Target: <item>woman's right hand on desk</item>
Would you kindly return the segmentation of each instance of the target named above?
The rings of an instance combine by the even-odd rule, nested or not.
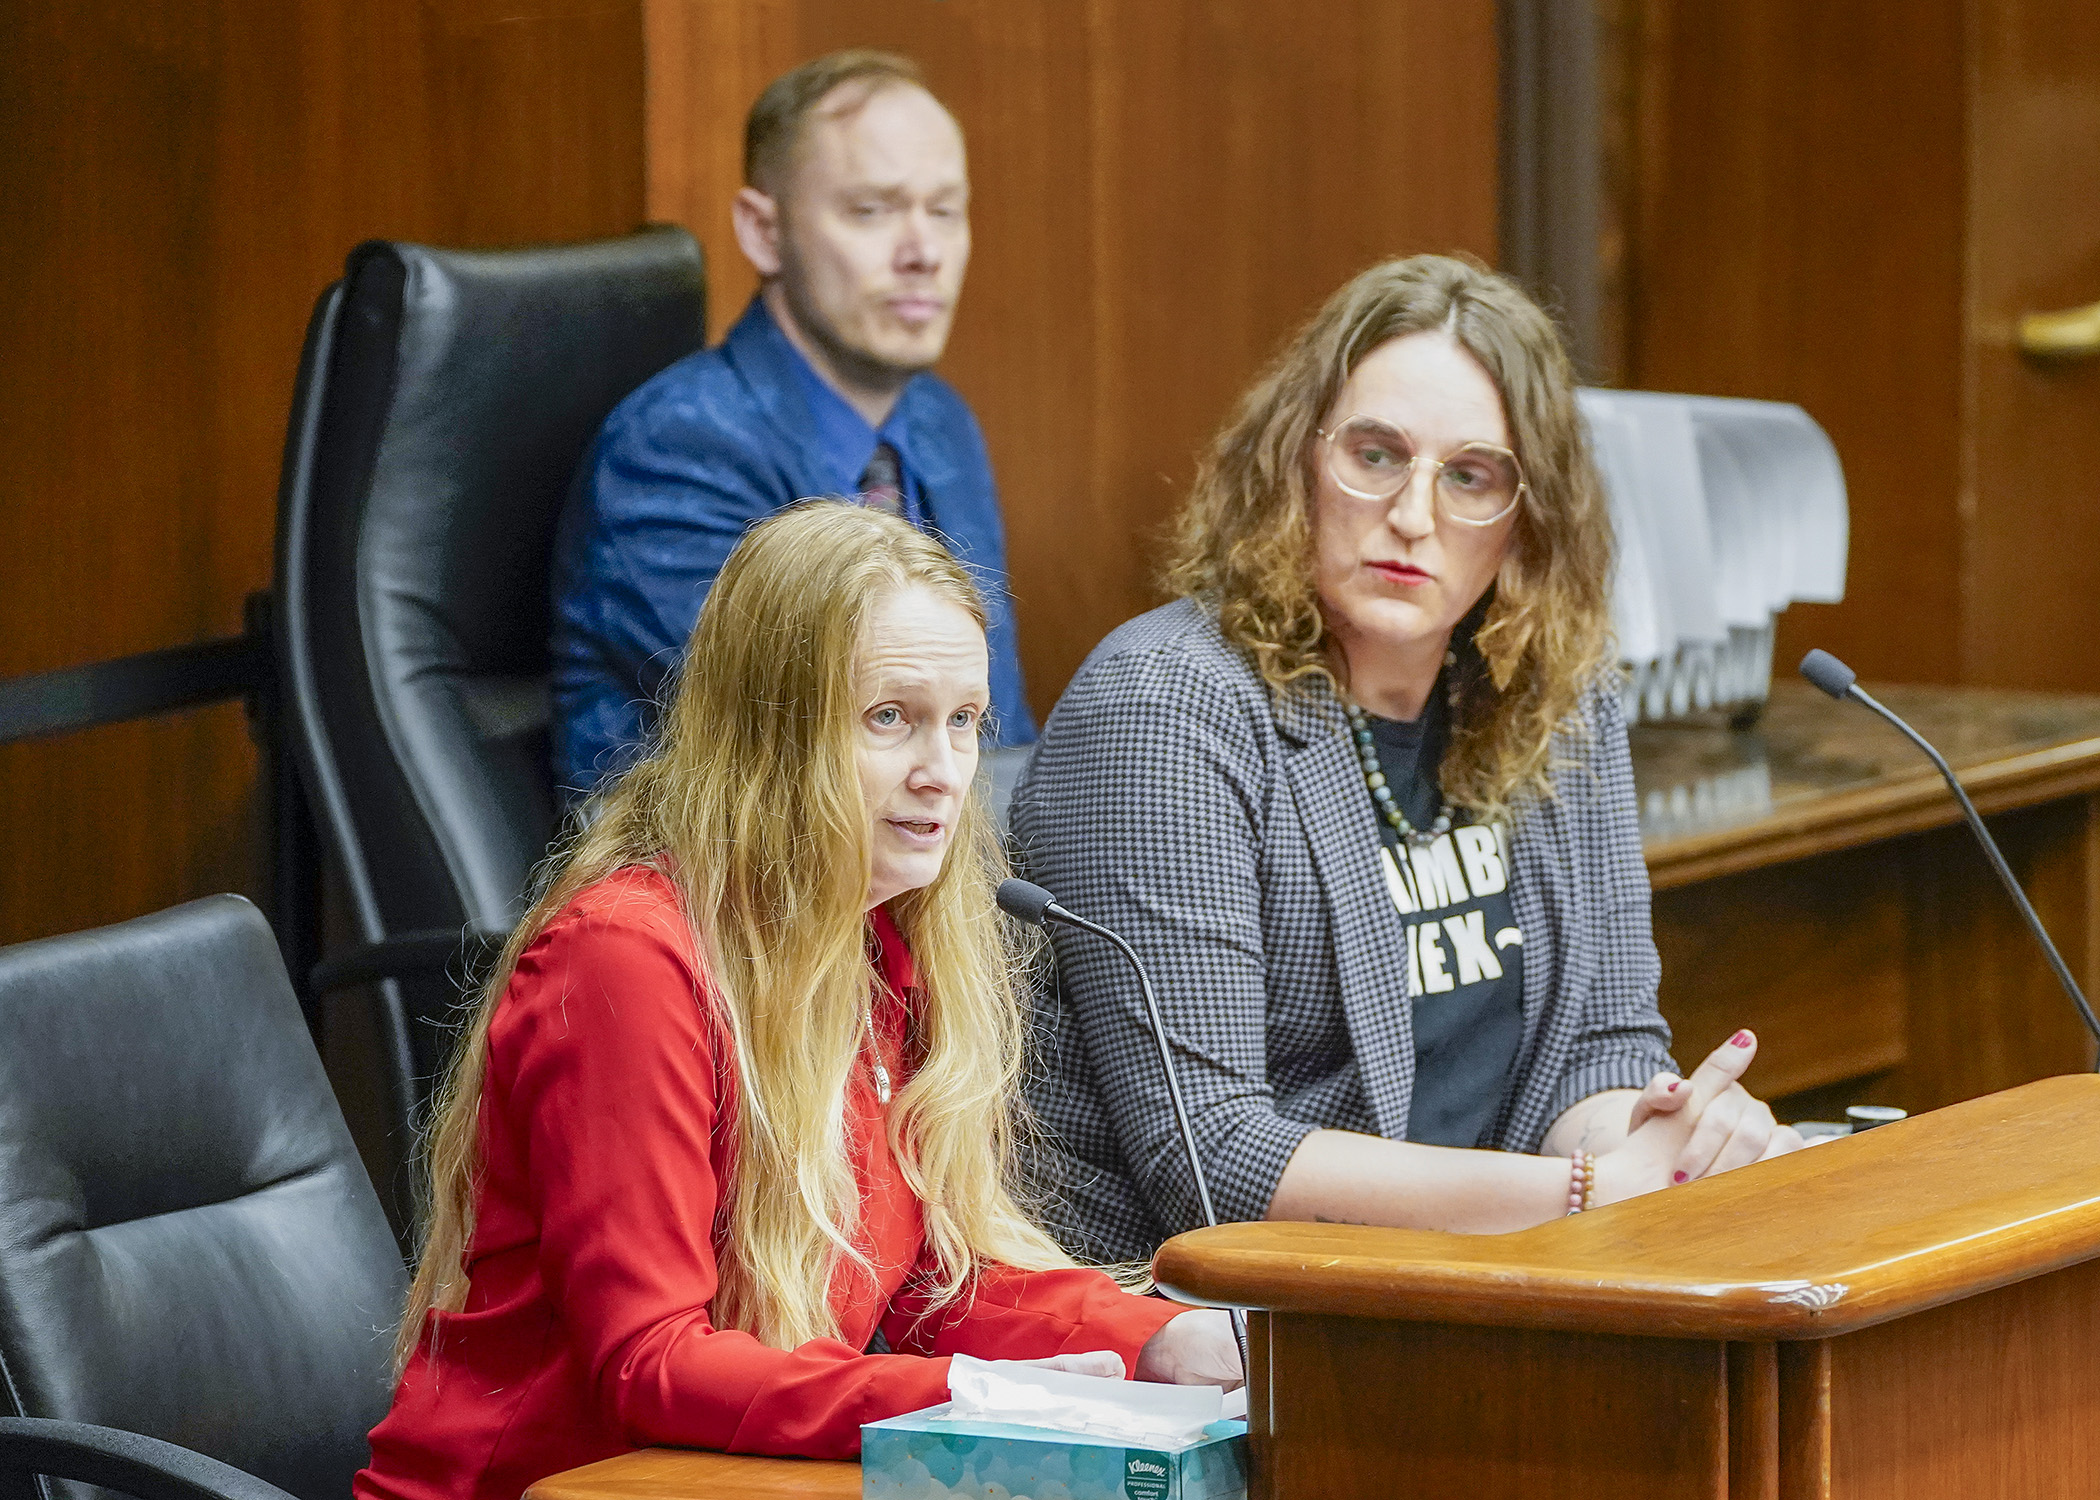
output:
[[[1757,1054],[1757,1037],[1745,1029],[1715,1049],[1687,1080],[1659,1074],[1635,1101],[1625,1142],[1597,1158],[1593,1208],[1799,1149],[1804,1141],[1791,1127],[1776,1124],[1769,1107],[1744,1090],[1739,1080]]]

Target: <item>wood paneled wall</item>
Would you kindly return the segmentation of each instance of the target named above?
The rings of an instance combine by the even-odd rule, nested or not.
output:
[[[0,61],[0,365],[0,675],[42,670],[239,631],[243,594],[269,581],[278,461],[305,317],[353,244],[374,235],[477,245],[624,232],[643,218],[640,0],[301,0],[78,0],[64,5],[8,5]],[[86,927],[215,890],[252,888],[254,755],[237,704],[0,752],[0,941]]]
[[[777,72],[837,45],[880,44],[918,56],[969,132],[975,193],[975,256],[947,372],[976,405],[1002,482],[1027,665],[1042,710],[1097,638],[1153,601],[1154,534],[1193,474],[1194,454],[1278,339],[1348,275],[1378,257],[1428,248],[1495,255],[1496,56],[1493,0],[1352,0],[1317,8],[1270,0],[506,0],[89,1],[10,8],[0,66],[0,285],[0,557],[0,675],[70,665],[238,630],[242,595],[267,583],[284,419],[306,314],[352,244],[372,236],[492,245],[623,232],[646,218],[687,222],[709,247],[718,333],[753,284],[727,230],[744,110]],[[217,889],[254,888],[254,757],[238,707],[228,707],[0,751],[0,941],[81,928]]]
[[[1036,708],[1046,711],[1087,651],[1113,626],[1156,602],[1157,532],[1193,476],[1194,456],[1279,339],[1357,269],[1394,253],[1463,250],[1491,260],[1496,252],[1496,42],[1491,0],[1339,0],[1320,7],[1266,0],[648,0],[650,215],[687,223],[709,248],[717,326],[737,314],[753,283],[728,231],[728,203],[740,179],[741,116],[768,79],[798,62],[841,45],[880,45],[916,56],[968,135],[973,189],[973,258],[945,373],[973,403],[987,436],[1003,495],[1024,656]]]
[[[1797,401],[1829,431],[1844,464],[1854,520],[1847,597],[1841,606],[1795,605],[1781,620],[1781,670],[1814,644],[1836,652],[1870,678],[1956,682],[1959,635],[1963,178],[1962,29],[1958,4],[1912,6],[1899,27],[1874,8],[1788,0],[1647,0],[1640,25],[1616,34],[1639,51],[1631,65],[1636,126],[1620,135],[1634,153],[1628,188],[1624,383],[1629,387]]]
[[[1961,650],[1964,681],[2100,692],[2100,358],[2045,364],[2019,354],[2014,332],[2021,314],[2100,302],[2100,7],[2089,0],[1972,0],[1969,30],[1969,181],[1965,359],[1970,437],[1963,474],[1967,527]]]
[[[1609,126],[1618,216],[1606,236],[1623,239],[1620,377],[1629,386],[1798,401],[1829,430],[1846,468],[1854,524],[1847,597],[1839,606],[1796,605],[1781,619],[1779,661],[1784,671],[1812,644],[1836,651],[1870,679],[2100,691],[2100,360],[2048,367],[2019,355],[2012,334],[2019,313],[2100,300],[2100,12],[2087,0],[1931,0],[1900,11],[1793,0],[1595,0],[1609,12],[1621,117]]]

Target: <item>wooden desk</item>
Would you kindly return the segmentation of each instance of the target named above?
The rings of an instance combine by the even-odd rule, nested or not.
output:
[[[2066,1500],[2100,1493],[2100,1077],[2053,1078],[1755,1166],[1507,1236],[1466,1236],[1333,1225],[1244,1223],[1172,1239],[1154,1263],[1161,1285],[1178,1296],[1269,1309],[1251,1317],[1255,1500],[1699,1496],[1706,1500]]]
[[[647,1448],[543,1479],[528,1490],[524,1500],[859,1500],[862,1490],[859,1463],[777,1458],[734,1457],[720,1453]]]
[[[1828,699],[1803,682],[1780,680],[1755,730],[1643,725],[1632,733],[1663,978],[1662,1003],[1687,1068],[1742,1024],[1758,1030],[1763,1046],[1748,1082],[1790,1117],[1823,1116],[1869,1099],[1920,1111],[2090,1065],[2090,1046],[2076,1017],[1964,827],[1942,780],[1915,748],[1865,708]],[[2100,985],[2100,697],[1929,687],[1873,687],[1874,693],[1941,747],[1990,823],[2066,960],[2090,993]]]

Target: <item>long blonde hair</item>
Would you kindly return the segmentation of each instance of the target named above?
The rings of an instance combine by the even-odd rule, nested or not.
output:
[[[1575,403],[1573,372],[1553,324],[1512,282],[1463,260],[1427,255],[1385,262],[1358,274],[1288,341],[1215,438],[1176,526],[1166,583],[1175,593],[1208,601],[1226,638],[1245,653],[1275,693],[1294,691],[1309,677],[1333,679],[1328,637],[1314,583],[1312,510],[1318,429],[1358,362],[1387,341],[1416,332],[1444,330],[1481,363],[1498,390],[1528,485],[1505,560],[1481,605],[1454,634],[1460,697],[1439,779],[1445,797],[1484,816],[1500,816],[1521,794],[1549,792],[1551,738],[1613,659],[1610,622],[1612,538],[1609,516]]]
[[[545,890],[513,934],[481,996],[442,1091],[428,1151],[431,1218],[395,1349],[398,1366],[415,1350],[428,1311],[460,1308],[467,1288],[489,1027],[519,955],[580,890],[627,866],[654,866],[680,890],[733,1061],[738,1091],[734,1161],[718,1223],[719,1281],[711,1318],[781,1349],[838,1332],[827,1294],[841,1260],[868,1268],[851,1243],[859,1203],[845,1141],[845,1090],[860,1057],[871,984],[866,916],[871,829],[857,771],[857,653],[870,612],[897,589],[922,588],[984,623],[984,605],[968,574],[942,547],[903,522],[857,506],[814,501],[756,525],[726,562],[702,609],[656,751],[616,780],[590,823],[555,860]],[[889,1142],[923,1207],[926,1239],[939,1270],[936,1305],[960,1296],[973,1269],[987,1260],[1037,1269],[1072,1263],[1017,1206],[1010,1188],[1013,1122],[1009,1111],[1024,1041],[1018,932],[993,905],[1005,858],[979,794],[969,794],[939,878],[888,903],[915,962],[922,993],[909,1046],[918,1068],[888,1111]]]

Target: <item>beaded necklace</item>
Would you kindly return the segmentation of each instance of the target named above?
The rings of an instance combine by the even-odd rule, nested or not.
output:
[[[1426,830],[1416,829],[1399,806],[1378,759],[1375,742],[1365,713],[1357,703],[1345,700],[1344,704],[1364,778],[1380,817],[1398,836],[1404,847],[1426,847],[1451,830],[1455,810],[1448,800],[1444,800],[1432,825]],[[1448,698],[1455,709],[1458,693],[1454,682],[1447,689]],[[1446,653],[1446,668],[1454,662],[1454,654]]]

